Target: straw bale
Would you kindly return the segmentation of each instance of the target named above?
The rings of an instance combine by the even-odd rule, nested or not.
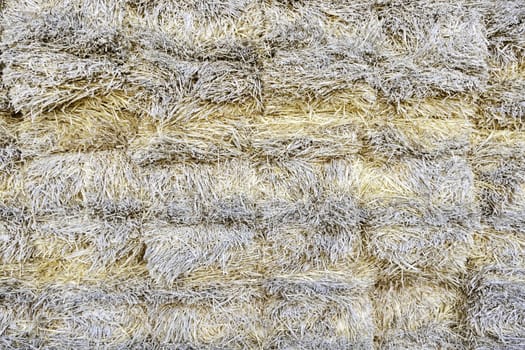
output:
[[[14,130],[16,122],[13,118],[0,116],[0,188],[3,188],[2,183],[7,180],[8,176],[12,175],[15,171],[21,159],[21,153]]]
[[[490,82],[486,92],[481,97],[481,117],[478,117],[480,125],[490,128],[509,128],[523,130],[523,121],[525,118],[525,100],[523,96],[523,91],[525,88],[525,73],[521,73],[521,76],[515,77],[506,77]]]
[[[130,60],[127,64],[127,69],[129,73],[127,77],[128,88],[133,94],[131,104],[132,110],[143,116],[150,116],[156,119],[183,122],[191,120],[202,120],[219,118],[225,115],[232,115],[249,116],[261,110],[261,90],[262,86],[257,69],[253,64],[236,61],[219,60],[210,62],[193,60],[188,61],[166,53],[146,50]]]
[[[265,330],[261,323],[261,308],[257,301],[238,301],[234,298],[222,303],[209,302],[186,304],[177,303],[156,305],[150,308],[149,313],[152,323],[151,337],[161,344],[191,348],[208,349],[221,349],[226,345],[228,349],[238,349],[259,348],[265,339]]]
[[[467,93],[485,88],[488,68],[486,62],[488,51],[483,25],[476,10],[463,4],[447,1],[435,1],[431,3],[424,1],[388,0],[379,2],[374,6],[376,15],[382,25],[382,32],[387,38],[388,48],[383,50],[391,53],[382,63],[381,75],[377,80],[377,88],[393,101],[401,101],[412,98],[419,98],[445,96],[457,93]]]
[[[31,42],[26,44],[21,44],[3,52],[2,59],[6,66],[3,71],[3,80],[9,91],[10,101],[15,111],[34,117],[59,108],[64,108],[86,97],[99,96],[104,96],[112,92],[122,90],[122,73],[119,66],[104,56],[97,57],[81,58],[69,53],[44,47],[40,44]]]
[[[458,224],[439,226],[408,226],[396,225],[379,227],[368,232],[368,248],[370,253],[382,261],[385,266],[385,277],[399,269],[405,270],[410,273],[431,274],[436,278],[444,278],[448,275],[457,275],[465,272],[468,253],[473,243],[471,230],[464,228]]]
[[[65,152],[80,152],[106,150],[125,147],[137,131],[138,122],[135,116],[126,111],[127,98],[124,94],[116,92],[103,97],[87,97],[70,105],[66,108],[45,113],[31,119],[24,119],[17,123],[15,130],[17,137],[17,143],[24,159]]]
[[[83,348],[96,347],[115,348],[116,344],[145,339],[148,334],[148,321],[143,302],[128,293],[116,292],[105,290],[100,287],[92,288],[72,283],[56,283],[43,287],[33,307],[35,311],[34,317],[38,320],[40,337],[44,338],[47,348]]]
[[[388,225],[404,225],[408,226],[419,225],[441,226],[455,223],[467,227],[476,226],[478,219],[477,211],[474,201],[474,178],[471,168],[464,158],[456,156],[431,160],[412,158],[404,159],[398,162],[385,162],[365,163],[360,185],[365,209],[370,213],[367,224],[373,228]]]
[[[334,94],[339,93],[350,101],[366,101],[368,95],[374,100],[374,94],[367,93],[369,76],[373,75],[372,64],[381,57],[379,49],[383,43],[380,31],[380,22],[371,15],[370,6],[363,2],[350,3],[338,2],[309,1],[307,2],[294,2],[292,6],[276,3],[265,7],[266,28],[264,39],[268,43],[271,57],[263,62],[264,69],[265,97],[272,103],[289,100],[308,101],[327,98]]]
[[[521,267],[509,267],[502,265],[487,265],[474,274],[469,282],[469,297],[467,307],[467,322],[473,333],[471,341],[474,348],[479,349],[516,349],[523,348],[525,341],[525,326],[524,321],[525,307],[525,270]]]
[[[129,215],[137,212],[141,209],[140,198],[140,177],[132,162],[125,155],[122,151],[113,150],[90,153],[66,153],[37,158],[26,165],[22,171],[22,181],[24,190],[23,197],[33,211],[44,214],[63,211],[69,207],[85,207],[103,215]]]
[[[501,266],[516,267],[525,266],[525,239],[521,232],[511,231],[499,231],[495,230],[489,226],[483,226],[480,230],[475,232],[473,236],[474,242],[472,248],[469,252],[468,263],[472,270],[477,270],[485,266],[496,265]]]
[[[28,348],[38,345],[38,341],[33,338],[38,326],[37,322],[32,318],[31,306],[36,297],[36,291],[33,284],[22,281],[16,278],[5,276],[1,276],[0,281],[2,297],[0,304],[0,346],[5,349],[13,349]]]
[[[464,158],[454,156],[449,158],[430,160],[408,158],[392,164],[385,163],[369,164],[365,165],[361,193],[363,193],[362,204],[366,215],[363,221],[363,235],[365,239],[368,253],[380,260],[377,262],[383,267],[382,278],[388,279],[399,273],[416,274],[456,283],[461,283],[460,274],[465,272],[468,252],[472,243],[472,231],[479,226],[479,215],[474,198],[474,180],[472,172]]]
[[[153,164],[166,164],[192,161],[203,162],[215,162],[219,159],[239,158],[248,155],[249,138],[247,137],[248,127],[241,119],[222,119],[207,121],[197,121],[182,124],[173,122],[158,123],[146,117],[138,126],[137,136],[130,145],[129,150],[130,157],[138,164],[145,166]]]
[[[373,296],[376,324],[378,329],[376,343],[378,348],[385,349],[453,349],[464,348],[462,336],[463,331],[461,323],[465,298],[460,289],[434,281],[415,278],[401,283],[397,281],[381,284],[376,287]]]
[[[375,155],[391,159],[402,156],[432,158],[436,157],[466,154],[470,145],[470,137],[474,127],[467,118],[441,118],[440,114],[432,118],[430,113],[426,113],[427,117],[415,118],[383,117],[366,121],[367,129],[366,133],[367,147]]]
[[[467,1],[468,5],[477,9],[482,16],[482,20],[486,30],[486,37],[491,60],[503,65],[510,64],[523,59],[525,44],[524,34],[525,28],[523,21],[525,17],[525,10],[521,1],[517,0],[503,1],[489,0],[487,1]]]
[[[92,2],[73,0],[32,1],[26,0],[17,2],[9,2],[4,12],[5,25],[3,42],[10,46],[15,45],[29,49],[34,44],[37,48],[39,43],[44,45],[45,49],[55,54],[59,51],[67,52],[80,58],[86,58],[101,55],[121,58],[129,46],[129,39],[122,30],[124,19],[123,9],[119,1],[112,0]]]
[[[525,177],[525,164],[522,151],[525,147],[525,140],[521,132],[517,131],[498,130],[492,131],[480,132],[474,141],[470,157],[473,170],[476,175],[476,194],[479,199],[481,209],[486,221],[494,224],[501,228],[516,228],[520,219],[519,214],[521,206],[522,188]]]
[[[336,113],[313,113],[306,115],[271,116],[264,118],[258,118],[250,126],[250,141],[251,151],[261,157],[278,161],[297,158],[312,161],[326,160],[350,156],[358,152],[361,145],[357,133],[357,125],[349,118],[342,118]]]
[[[326,268],[338,262],[356,260],[362,257],[364,249],[362,245],[361,236],[357,226],[354,230],[337,227],[327,227],[304,224],[290,224],[276,226],[263,231],[266,239],[263,249],[264,258],[263,262],[271,271],[290,272],[304,272],[309,270]]]
[[[244,226],[204,225],[182,226],[158,222],[147,223],[144,230],[144,242],[145,246],[144,259],[152,277],[158,279],[162,278],[169,283],[173,283],[179,276],[184,276],[199,268],[203,269],[217,267],[227,274],[230,269],[244,268],[258,258],[254,247],[255,232]]]
[[[140,259],[143,250],[142,241],[141,223],[137,220],[105,219],[90,216],[88,213],[75,213],[61,214],[38,217],[31,225],[30,246],[32,250],[32,257],[38,259],[54,260],[58,259],[77,260],[94,268],[103,269],[110,264],[121,263],[137,263]]]
[[[372,306],[367,290],[373,285],[374,281],[371,267],[364,264],[336,266],[325,270],[313,270],[302,273],[271,275],[265,283],[265,287],[271,297],[265,306],[264,315],[269,321],[270,337],[268,346],[281,349],[316,349],[320,348],[341,349],[372,349],[374,326]]]

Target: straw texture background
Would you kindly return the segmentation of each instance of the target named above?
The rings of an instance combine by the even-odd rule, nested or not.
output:
[[[0,349],[284,349],[288,350],[327,349],[525,349],[525,2],[521,0],[356,0],[0,0]]]

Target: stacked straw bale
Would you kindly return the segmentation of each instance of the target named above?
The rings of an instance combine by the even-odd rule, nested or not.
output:
[[[523,0],[500,1],[400,0],[188,0],[0,0],[0,349],[206,349],[210,350],[271,349],[523,349],[525,345],[525,8]]]

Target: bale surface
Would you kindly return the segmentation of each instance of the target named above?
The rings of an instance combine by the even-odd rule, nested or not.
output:
[[[221,350],[524,349],[525,345],[525,4],[524,0],[164,0],[0,0],[0,349]]]

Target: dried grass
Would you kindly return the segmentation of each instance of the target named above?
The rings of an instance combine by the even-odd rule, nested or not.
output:
[[[361,202],[366,215],[363,224],[363,233],[368,253],[378,259],[378,263],[382,268],[381,278],[389,280],[399,275],[417,275],[459,285],[462,283],[461,275],[466,272],[466,258],[472,242],[472,232],[479,224],[479,216],[474,199],[474,178],[470,168],[462,157],[450,157],[431,160],[409,158],[393,163],[365,163],[361,174]]]
[[[24,192],[20,196],[33,212],[42,214],[60,212],[68,208],[87,208],[103,215],[131,215],[140,209],[140,179],[135,167],[122,151],[115,150],[92,153],[68,153],[39,158],[27,164],[21,172]]]
[[[15,130],[17,134],[18,145],[24,158],[29,158],[66,152],[81,152],[107,150],[126,147],[137,131],[138,122],[135,116],[126,111],[127,97],[122,93],[115,92],[107,96],[94,98],[90,97],[73,103],[67,108],[44,113],[32,119],[24,119],[17,124]]]
[[[350,348],[361,349],[372,349],[374,327],[371,304],[367,291],[373,283],[373,269],[368,265],[347,265],[344,274],[338,265],[330,269],[283,275],[274,275],[264,283],[270,295],[270,300],[266,304],[264,314],[269,321],[270,339],[269,347],[288,349],[298,348],[303,349],[315,349],[319,348],[342,349]]]
[[[367,145],[375,155],[391,159],[392,157],[401,156],[432,158],[444,156],[461,155],[466,153],[470,144],[470,136],[474,128],[467,118],[434,118],[430,117],[422,118],[387,118],[383,117],[366,121],[367,131],[366,135]],[[427,116],[432,115],[428,112]]]
[[[157,222],[153,222],[145,226],[144,239],[145,249],[144,258],[151,275],[157,279],[161,278],[171,284],[180,276],[184,276],[197,269],[216,268],[221,269],[225,275],[231,269],[244,269],[249,270],[249,265],[256,265],[259,257],[254,247],[255,233],[247,227],[229,227],[221,225],[180,226]]]
[[[523,218],[525,214],[525,140],[523,136],[524,10],[520,1],[337,0],[265,1],[246,0],[184,1],[133,0],[0,0],[0,349],[233,349],[522,349],[525,345],[525,305]]]
[[[438,348],[443,349],[455,349],[464,347],[461,336],[463,331],[460,324],[462,319],[464,298],[460,290],[445,284],[440,284],[435,281],[415,278],[407,282],[401,283],[397,282],[379,285],[374,292],[373,299],[375,308],[378,332],[377,347],[383,349],[405,349],[409,348],[420,349]]]
[[[467,321],[473,333],[473,342],[476,348],[498,348],[517,349],[524,346],[525,342],[524,308],[525,302],[524,281],[524,271],[521,267],[509,267],[498,265],[487,265],[473,275],[469,285],[469,297],[467,313]]]

